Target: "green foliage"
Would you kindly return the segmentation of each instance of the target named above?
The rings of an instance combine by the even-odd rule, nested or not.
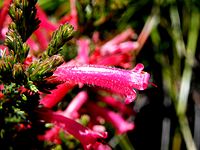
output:
[[[38,27],[40,22],[36,16],[36,0],[14,0],[10,7],[9,13],[12,20],[8,28],[8,32],[6,34],[6,38],[4,44],[8,47],[9,53],[8,55],[6,54],[1,55],[0,60],[0,83],[4,87],[0,89],[3,96],[0,101],[0,144],[2,148],[9,149],[22,148],[24,143],[27,147],[38,148],[43,145],[37,140],[37,135],[45,130],[45,126],[43,130],[39,130],[38,127],[43,127],[39,125],[38,126],[37,117],[34,111],[39,107],[39,90],[43,91],[47,91],[45,84],[45,79],[51,76],[53,72],[58,66],[62,64],[64,60],[61,55],[57,55],[62,47],[68,40],[72,38],[73,30],[72,26],[67,24],[60,26],[59,30],[54,32],[52,39],[48,48],[48,53],[42,55],[44,56],[33,62],[28,66],[24,64],[26,60],[30,48],[25,42]],[[49,85],[48,88],[52,88],[55,86]],[[23,140],[22,144],[19,140]],[[32,143],[32,141],[36,141]]]
[[[0,59],[0,83],[6,84],[12,82],[13,79],[12,74],[12,69],[15,62],[15,59],[13,55],[9,55],[9,56],[4,57]]]
[[[52,75],[54,70],[65,61],[64,60],[62,57],[63,56],[55,55],[54,55],[41,61],[40,60],[38,61],[34,61],[30,67],[29,67],[28,71],[30,75],[30,77],[29,75],[31,81],[36,82],[34,81],[38,82],[36,81],[42,81],[46,78]]]
[[[35,6],[37,1],[38,0],[14,0],[10,7],[9,13],[11,18],[12,18],[13,22],[15,22],[16,26],[16,30],[18,31],[19,35],[21,35],[22,41],[25,42],[29,37],[38,27],[40,22],[36,16],[37,11]]]
[[[19,62],[23,63],[28,54],[29,50],[29,48],[27,44],[25,43],[23,43],[22,39],[16,28],[17,27],[15,23],[13,21],[9,26],[7,34],[6,33],[5,45],[8,46],[8,47],[11,52],[12,50],[15,58],[15,61],[13,62]]]
[[[60,26],[58,30],[53,33],[52,38],[45,53],[43,55],[44,58],[48,56],[50,57],[60,52],[61,51],[61,47],[66,43],[66,41],[70,40],[73,37],[74,33],[73,26],[69,24],[65,24],[61,26]]]

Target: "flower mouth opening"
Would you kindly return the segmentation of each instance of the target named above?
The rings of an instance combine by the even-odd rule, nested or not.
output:
[[[146,72],[142,72],[143,77],[143,81],[142,88],[139,90],[145,90],[148,86],[149,84],[150,74]]]

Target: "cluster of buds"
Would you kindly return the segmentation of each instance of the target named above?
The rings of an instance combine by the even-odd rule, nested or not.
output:
[[[112,149],[102,141],[107,138],[107,129],[104,127],[105,123],[110,123],[113,127],[117,134],[123,134],[133,129],[134,125],[133,121],[127,121],[128,117],[135,114],[133,110],[127,105],[135,100],[137,95],[136,90],[145,90],[148,86],[150,77],[149,73],[145,72],[143,64],[138,64],[131,70],[133,58],[135,57],[133,52],[139,47],[139,43],[131,40],[135,35],[134,31],[130,28],[119,34],[109,41],[102,45],[100,44],[99,33],[95,32],[92,37],[82,38],[84,37],[74,38],[78,55],[66,63],[60,53],[64,44],[72,38],[74,34],[74,29],[79,30],[77,13],[75,0],[70,0],[71,8],[70,14],[65,16],[57,23],[53,23],[49,21],[47,16],[36,2],[36,0],[14,0],[10,7],[9,16],[6,14],[11,0],[6,0],[0,14],[2,20],[0,23],[0,33],[2,41],[4,40],[4,45],[1,45],[0,62],[0,115],[8,113],[4,118],[4,124],[11,122],[16,116],[20,119],[14,121],[18,125],[24,125],[17,128],[19,130],[29,130],[34,129],[34,125],[40,122],[40,126],[44,123],[51,123],[54,125],[44,133],[37,133],[37,139],[41,141],[48,141],[59,145],[62,141],[59,135],[61,131],[68,135],[72,135],[79,140],[85,150],[94,149]],[[58,108],[59,103],[66,100],[65,96],[78,86],[78,91],[72,99],[67,99],[68,105],[63,109],[51,109]],[[85,125],[81,124],[81,116],[88,115],[88,120]],[[37,120],[33,119],[33,114],[36,116]],[[52,35],[51,40],[48,35]],[[6,35],[3,31],[7,30]],[[90,45],[93,45],[93,50]]]

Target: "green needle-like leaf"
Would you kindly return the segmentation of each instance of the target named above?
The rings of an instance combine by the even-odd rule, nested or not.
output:
[[[42,62],[38,61],[35,61],[30,67],[28,71],[30,75],[30,80],[34,82],[34,81],[38,82],[42,81],[46,78],[52,75],[54,70],[60,65],[64,62],[64,61],[63,57],[58,55],[54,55],[54,56],[44,59]]]
[[[21,36],[22,37],[22,41],[25,42],[29,37],[38,27],[40,22],[38,18],[36,16],[37,11],[35,6],[37,1],[38,0],[14,0],[10,7],[9,14],[12,19],[15,23],[16,24],[16,28],[18,32]]]
[[[12,50],[14,53],[17,62],[23,62],[27,56],[27,55],[29,51],[29,46],[25,43],[23,43],[23,41],[20,35],[16,29],[16,25],[13,21],[9,26],[8,32],[6,34],[5,45],[8,46],[9,50]]]
[[[63,24],[65,25],[61,25],[58,30],[54,32],[51,40],[48,46],[47,51],[43,54],[43,58],[46,58],[48,56],[50,57],[56,54],[60,51],[62,46],[69,40],[73,37],[74,32],[73,28],[74,29],[70,24]]]

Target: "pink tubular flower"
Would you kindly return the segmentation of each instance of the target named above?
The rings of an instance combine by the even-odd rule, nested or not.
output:
[[[132,50],[136,50],[139,46],[139,43],[138,42],[126,41],[127,42],[123,42],[117,45],[111,44],[105,45],[103,48],[102,46],[101,52],[104,54],[102,55],[107,54],[122,53],[126,53],[132,51]]]
[[[31,38],[29,38],[26,42],[30,47],[30,51],[31,49],[30,53],[38,53],[39,49],[39,45]]]
[[[117,132],[117,134],[122,134],[127,132],[128,131],[132,130],[134,128],[134,124],[132,123],[130,123],[124,120],[120,114],[114,112],[107,109],[103,107],[101,107],[95,104],[96,103],[88,102],[86,105],[86,107],[90,110],[89,114],[90,112],[92,116],[99,116],[103,117],[106,121],[110,122],[115,128]]]
[[[0,58],[4,55],[8,55],[9,54],[8,47],[3,45],[0,45]]]
[[[49,20],[47,16],[43,10],[38,6],[40,5],[36,5],[37,11],[37,17],[41,20],[40,27],[41,29],[41,27],[46,29],[47,30],[53,31],[57,29],[58,27],[58,25],[54,24],[51,22]]]
[[[129,41],[124,42],[120,43],[117,50],[115,51],[117,52],[126,53],[132,50],[134,50],[138,48],[139,47],[139,43],[137,42]]]
[[[29,65],[30,67],[31,62],[32,63],[34,59],[34,57],[30,55],[28,55],[24,61],[24,65],[27,69]]]
[[[9,7],[11,2],[13,1],[11,0],[4,0],[3,7],[1,8],[0,15],[0,40],[3,36],[2,35],[2,30],[6,17],[8,14]]]
[[[130,70],[121,69],[117,68],[110,67],[97,65],[84,65],[74,66],[62,65],[54,72],[53,77],[48,80],[50,82],[64,82],[72,84],[80,84],[78,83],[86,84],[95,85],[103,88],[110,89],[110,90],[126,96],[125,103],[128,104],[132,102],[136,97],[136,92],[133,88],[140,90],[145,90],[148,86],[150,76],[149,73],[142,71],[144,67],[143,64],[138,64],[134,69]]]
[[[62,24],[66,23],[67,22],[71,24],[74,28],[74,30],[77,30],[78,28],[78,16],[76,6],[76,0],[70,0],[70,7],[71,11],[70,14],[65,15],[59,22]]]
[[[128,108],[127,105],[125,105],[121,102],[118,100],[117,100],[114,98],[110,96],[101,97],[103,96],[101,96],[97,98],[99,99],[99,100],[104,102],[108,105],[111,106],[116,109],[119,110],[120,113],[130,115],[136,114],[135,113],[133,110],[133,109]]]
[[[88,58],[89,54],[89,39],[82,39],[84,38],[80,39],[77,41],[78,49],[78,54],[77,59],[79,63],[84,64],[88,64],[89,62],[89,56]]]
[[[121,33],[116,36],[111,40],[106,43],[107,44],[111,44],[116,45],[114,44],[119,44],[124,41],[128,39],[134,38],[132,37],[135,35],[134,31],[130,28],[129,28],[125,30]]]
[[[100,36],[98,31],[95,31],[92,36],[92,40],[94,43],[98,43],[100,40],[99,36]]]
[[[40,104],[41,104],[48,108],[52,108],[54,106],[60,101],[61,101],[69,90],[73,88],[72,87],[75,85],[73,84],[69,85],[65,83],[58,85],[57,88],[51,91],[51,94],[47,94],[45,97],[40,100]]]
[[[120,66],[124,68],[128,68],[130,67],[130,63],[129,63],[131,59],[131,56],[127,54],[112,54],[114,55],[109,55],[99,58],[99,60],[96,60],[96,62],[93,61],[93,63],[95,63],[99,65],[115,66]]]
[[[46,141],[50,141],[57,144],[61,144],[61,141],[59,137],[60,128],[57,126],[52,127],[50,130],[48,130],[46,131],[44,135],[40,135],[39,134],[38,139],[44,141],[42,140]]]
[[[43,121],[48,122],[54,123],[57,126],[66,131],[70,134],[71,134],[81,142],[85,150],[91,150],[93,146],[101,142],[99,142],[107,137],[107,132],[100,133],[96,132],[93,131],[88,128],[83,126],[75,121],[58,114],[57,114],[53,112],[48,110],[49,111],[37,111],[41,120],[45,120]]]
[[[71,14],[72,18],[70,23],[71,23],[76,31],[78,28],[78,16],[76,6],[76,0],[70,0],[70,4]]]
[[[77,118],[78,116],[78,111],[85,102],[87,101],[88,97],[87,93],[86,91],[82,91],[78,93],[70,103],[67,107],[62,113],[62,115],[70,118]]]
[[[102,55],[111,54],[117,50],[118,48],[119,50],[119,46],[117,46],[121,43],[122,43],[127,40],[133,38],[134,34],[135,35],[134,31],[130,28],[127,29],[121,33],[116,36],[112,39],[106,43],[101,47],[101,53]],[[133,42],[133,45],[130,46],[134,49],[138,47],[138,43],[136,46],[135,44],[137,43]]]
[[[34,33],[38,41],[40,48],[41,49],[44,51],[47,47],[48,46],[48,42],[49,42],[47,37],[45,35],[47,34],[44,34],[42,29],[40,28],[38,29],[34,32]]]

